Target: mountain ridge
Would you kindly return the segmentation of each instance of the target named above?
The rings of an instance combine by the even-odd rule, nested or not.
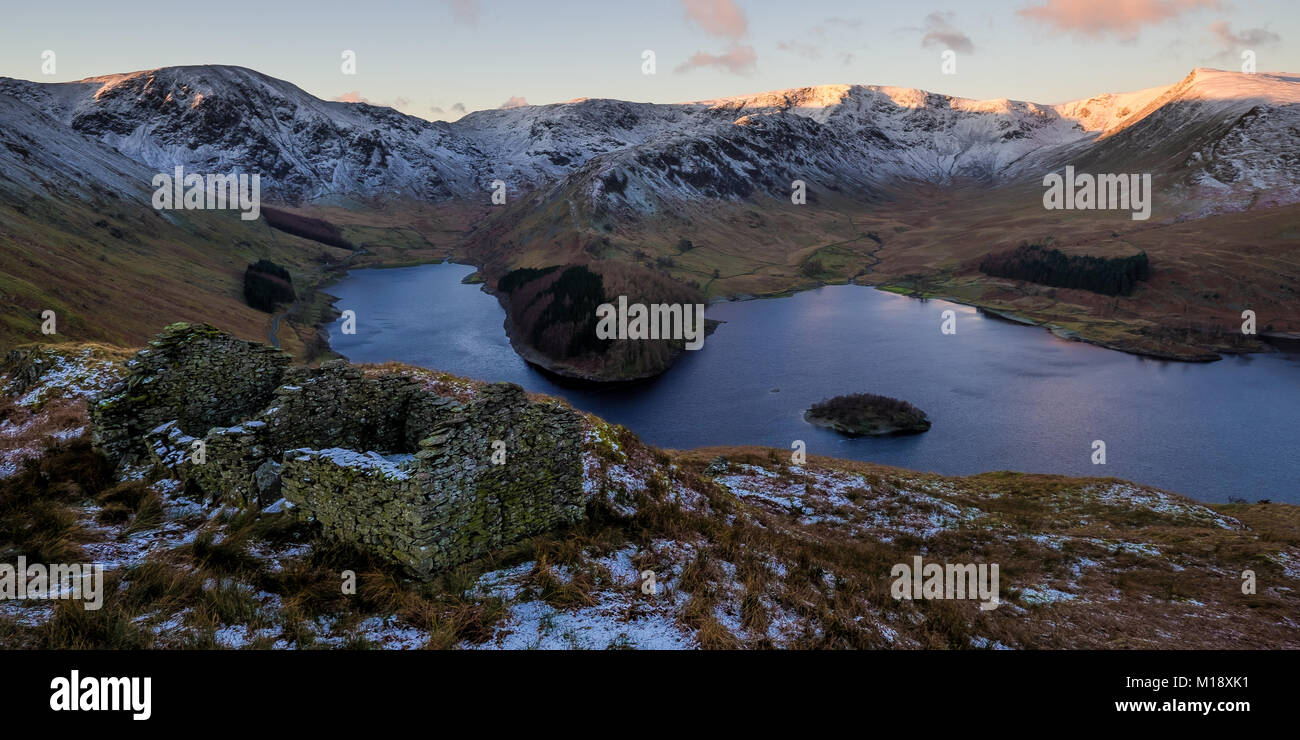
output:
[[[898,179],[943,183],[964,175],[1000,184],[1062,164],[1075,149],[1118,135],[1175,101],[1215,102],[1218,113],[1255,105],[1290,106],[1300,102],[1300,75],[1230,73],[1198,67],[1178,83],[1131,93],[1106,93],[1053,106],[1004,98],[979,100],[887,85],[821,85],[670,104],[642,103],[602,98],[474,112],[452,123],[432,122],[382,106],[321,100],[291,83],[241,66],[193,65],[97,76],[60,84],[0,79],[0,95],[25,99],[61,123],[113,147],[134,160],[165,170],[177,165],[262,172],[270,195],[292,201],[343,195],[408,196],[433,200],[482,197],[494,179],[503,179],[511,189],[529,190],[563,181],[599,157],[648,147],[684,156],[709,185],[726,178],[726,161],[690,160],[693,142],[704,141],[721,150],[757,138],[762,145],[790,142],[817,148],[823,135],[835,138],[843,153],[835,162],[823,156],[813,172],[824,178],[880,187]],[[651,182],[671,198],[735,196],[727,188]],[[790,170],[802,162],[779,151],[763,163]],[[755,125],[757,117],[772,120],[754,136],[739,135],[735,128]],[[788,115],[814,122],[816,127],[785,119]],[[634,200],[626,204],[644,210],[651,204]],[[1229,91],[1240,88],[1248,94],[1232,97]]]

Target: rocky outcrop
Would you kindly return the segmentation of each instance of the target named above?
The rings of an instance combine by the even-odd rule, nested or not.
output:
[[[319,524],[321,536],[372,552],[423,578],[517,540],[578,521],[584,512],[579,415],[561,403],[533,403],[513,384],[490,384],[468,402],[436,395],[405,374],[369,374],[340,360],[314,368],[289,368],[287,356],[261,345],[236,340],[206,325],[172,325],[133,361],[131,375],[92,408],[92,433],[97,445],[118,463],[148,461],[208,496],[240,507],[263,507],[284,498],[300,516]]]

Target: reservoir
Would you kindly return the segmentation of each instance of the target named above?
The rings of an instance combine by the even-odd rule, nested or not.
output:
[[[461,281],[474,268],[447,263],[406,268],[357,270],[329,289],[339,309],[356,311],[356,334],[343,335],[338,322],[328,327],[331,348],[354,362],[402,362],[481,380],[515,382],[528,390],[564,397],[575,406],[630,428],[649,444],[680,449],[714,445],[763,445],[789,450],[796,439],[805,441],[808,453],[855,459],[948,475],[965,475],[997,470],[1124,478],[1210,502],[1226,502],[1229,497],[1300,504],[1300,354],[1278,353],[1228,357],[1215,363],[1181,363],[1148,359],[1058,338],[1042,328],[1018,325],[955,303],[910,298],[856,285],[828,286],[778,299],[719,303],[708,307],[708,318],[724,321],[697,352],[685,352],[667,373],[645,383],[592,388],[557,382],[525,363],[512,349],[503,328],[505,314],[495,298]],[[928,413],[932,430],[917,436],[851,439],[806,423],[801,416],[810,405],[830,396],[866,391],[906,400]],[[956,334],[940,332],[944,310],[956,312]],[[1092,464],[1094,440],[1105,442],[1106,465]]]

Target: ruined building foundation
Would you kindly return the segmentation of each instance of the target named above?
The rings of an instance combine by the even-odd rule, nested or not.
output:
[[[172,324],[128,364],[129,376],[90,408],[94,444],[116,463],[162,467],[204,496],[242,507],[262,507],[284,498],[299,515],[319,524],[321,536],[379,555],[421,578],[530,536],[578,521],[584,515],[580,416],[561,402],[531,403],[517,384],[489,384],[467,402],[429,392],[417,379],[395,372],[367,372],[337,360],[316,368],[292,367],[290,356],[265,345],[239,340],[206,324]]]

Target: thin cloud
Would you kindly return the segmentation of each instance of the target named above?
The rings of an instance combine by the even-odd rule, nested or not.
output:
[[[361,96],[359,91],[348,91],[337,97],[333,98],[333,102],[354,103],[363,103],[370,104],[369,100]]]
[[[846,42],[861,41],[856,32],[862,25],[862,20],[854,18],[831,17],[811,27],[800,37],[780,41],[776,44],[777,49],[811,60],[820,60],[835,47],[843,48]],[[842,60],[854,56],[842,50],[835,55]]]
[[[813,60],[817,60],[821,58],[822,54],[820,47],[814,44],[799,41],[795,40],[778,42],[777,47],[780,50],[790,52],[802,57]]]
[[[509,109],[527,106],[528,104],[527,100],[521,96],[513,96],[497,107],[500,109]]]
[[[463,114],[467,112],[466,106],[462,103],[458,102],[451,106],[450,111]]]
[[[938,47],[968,54],[974,52],[974,45],[969,36],[952,25],[953,12],[931,12],[925,19],[924,34],[921,41],[922,47]]]
[[[1023,17],[1059,30],[1096,38],[1111,35],[1126,41],[1135,40],[1144,26],[1162,24],[1194,11],[1221,7],[1221,0],[1046,0],[1043,5],[1024,7],[1017,11]]]
[[[477,22],[480,12],[480,5],[479,0],[445,0],[450,7],[456,21],[473,25]]]
[[[755,70],[757,57],[753,47],[746,45],[733,47],[724,54],[717,55],[701,51],[695,53],[685,62],[676,68],[676,73],[683,73],[697,69],[713,67],[726,70],[737,75],[749,75]]]
[[[747,17],[734,0],[682,0],[683,5],[687,18],[697,24],[707,33],[724,38],[736,40],[744,36],[748,29]]]
[[[831,17],[826,20],[825,24],[814,27],[814,31],[825,32],[825,26],[828,25],[834,27],[847,28],[855,30],[859,29],[862,25],[863,21],[858,18]]]
[[[1273,44],[1282,40],[1279,35],[1262,28],[1244,29],[1239,32],[1233,32],[1229,23],[1223,20],[1219,20],[1210,24],[1208,29],[1216,38],[1222,46],[1224,53],[1231,53],[1242,49]]]

